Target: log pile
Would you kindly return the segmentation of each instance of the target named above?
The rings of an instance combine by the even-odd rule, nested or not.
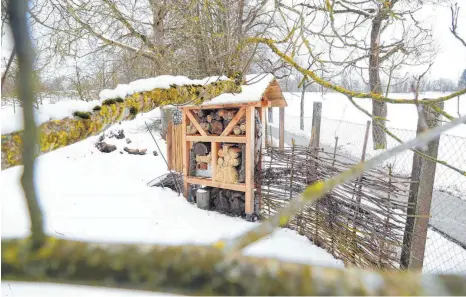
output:
[[[245,211],[245,197],[244,193],[236,191],[223,189],[219,188],[211,188],[210,193],[210,208],[219,212],[236,216],[244,216],[245,214],[244,209]]]
[[[208,134],[215,135],[220,135],[235,116],[239,109],[214,109],[212,110],[192,110],[193,115],[199,124],[202,129]],[[233,128],[232,133],[236,135],[241,135],[245,134],[246,130],[245,117],[243,116],[239,121],[237,125]],[[187,125],[187,129],[186,133],[190,135],[199,133],[198,129],[191,123]]]
[[[241,149],[237,147],[233,147],[232,145],[228,145],[224,144],[223,148],[219,149],[218,154],[219,157],[217,161],[216,174],[215,172],[214,180],[216,181],[228,183],[238,183],[239,173],[238,166],[241,165],[241,159],[240,157],[241,153]]]

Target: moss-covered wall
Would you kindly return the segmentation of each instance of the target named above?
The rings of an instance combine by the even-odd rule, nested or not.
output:
[[[103,130],[108,125],[124,120],[132,120],[139,112],[147,112],[157,107],[172,104],[181,104],[189,102],[193,104],[198,104],[211,99],[223,93],[240,92],[240,87],[234,80],[226,80],[213,83],[205,86],[197,85],[173,86],[167,89],[157,89],[140,93],[136,93],[128,97],[124,100],[115,100],[111,99],[103,102],[101,108],[94,108],[94,111],[90,113],[75,113],[73,118],[49,121],[39,126],[39,155],[74,143],[96,134]],[[22,152],[22,130],[1,136],[1,162],[2,170],[21,164]]]

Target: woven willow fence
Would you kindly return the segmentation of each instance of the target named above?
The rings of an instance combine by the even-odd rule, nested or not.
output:
[[[349,265],[354,265],[360,267],[399,268],[399,263],[405,225],[407,209],[412,206],[408,204],[409,179],[392,175],[390,166],[383,166],[377,169],[366,172],[360,177],[340,186],[315,204],[307,207],[292,219],[288,227],[295,230]],[[306,186],[314,181],[326,179],[353,166],[358,162],[338,153],[300,146],[294,146],[281,151],[277,148],[268,148],[264,156],[264,166],[261,178],[262,186],[262,215],[268,217],[272,215],[303,191]]]

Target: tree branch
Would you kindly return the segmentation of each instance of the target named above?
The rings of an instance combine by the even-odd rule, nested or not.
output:
[[[29,36],[29,32],[26,20],[26,16],[28,1],[9,0],[8,9],[19,67],[19,97],[22,102],[23,112],[24,131],[23,146],[23,161],[24,167],[21,182],[29,211],[32,248],[36,249],[42,245],[45,239],[45,234],[43,228],[43,219],[35,189],[34,174],[36,150],[38,145],[38,132],[35,124],[33,103],[34,99],[32,75],[33,67],[32,45]]]
[[[311,77],[315,82],[324,87],[354,98],[360,98],[371,99],[376,101],[397,104],[415,104],[414,99],[397,99],[386,97],[381,94],[358,92],[352,91],[340,86],[336,85],[321,78],[317,74],[311,70],[308,70],[302,67],[291,58],[278,49],[273,39],[253,37],[245,40],[246,43],[259,43],[267,45],[270,49],[287,63],[304,75]],[[449,100],[461,95],[466,94],[466,88],[444,96],[433,98],[424,98],[419,101],[419,104],[428,105]]]
[[[460,8],[456,2],[454,6],[452,5],[450,6],[451,14],[451,26],[450,30],[451,32],[457,40],[458,39],[466,48],[466,41],[462,38],[459,35],[457,31],[458,25],[458,20],[459,12]]]
[[[283,262],[271,259],[246,257],[239,255],[230,258],[217,248],[201,246],[170,246],[118,244],[100,244],[51,238],[47,238],[45,246],[35,253],[23,254],[22,251],[27,250],[29,242],[22,240],[2,240],[2,280],[29,281],[43,281],[56,283],[89,285],[191,295],[231,295],[235,296],[254,295],[378,295],[462,295],[466,290],[466,277],[451,275],[444,276],[424,275],[416,272],[386,271],[376,271],[357,269],[338,269]]]

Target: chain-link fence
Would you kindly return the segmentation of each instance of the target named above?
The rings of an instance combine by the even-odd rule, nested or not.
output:
[[[423,268],[423,272],[432,273],[466,273],[466,176],[449,167],[452,167],[466,171],[466,137],[443,134],[440,139],[437,159],[442,163],[437,162],[430,214],[429,227],[427,235]],[[320,146],[326,149],[333,150],[336,144],[337,151],[357,160],[361,159],[366,128],[366,124],[356,123],[326,118],[322,118],[320,133]],[[291,139],[294,139],[297,145],[309,145],[312,127],[312,117],[303,117],[303,130],[300,129],[300,116],[285,115],[285,145],[291,145]],[[410,177],[413,164],[413,151],[405,151],[384,162],[380,167],[392,166],[394,174]],[[277,143],[279,137],[277,112],[268,127],[268,143]],[[403,141],[415,138],[416,131],[404,129],[389,128],[389,130]],[[366,159],[378,154],[380,150],[373,150],[372,132],[370,130],[366,152]],[[392,148],[400,143],[387,135],[387,148]]]

